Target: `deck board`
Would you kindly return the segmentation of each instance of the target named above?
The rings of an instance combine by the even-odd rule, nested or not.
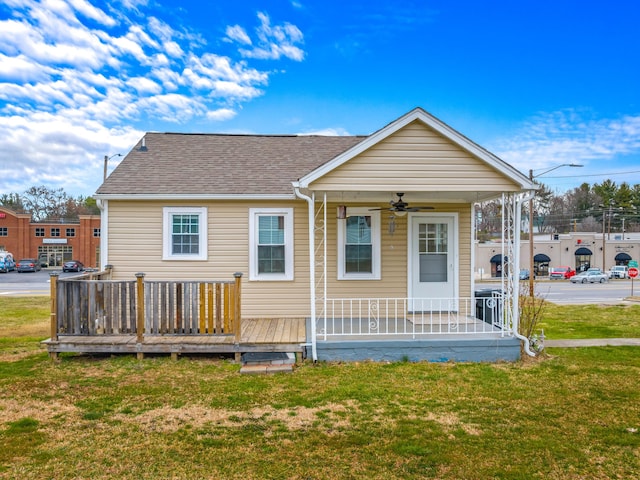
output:
[[[137,343],[135,335],[73,335],[60,335],[56,341],[46,340],[43,343],[50,353],[72,352],[95,353],[223,353],[268,352],[284,351],[293,353],[305,351],[301,344],[305,342],[305,318],[278,318],[276,319],[243,319],[241,338],[237,345],[234,335],[146,335],[141,343]]]

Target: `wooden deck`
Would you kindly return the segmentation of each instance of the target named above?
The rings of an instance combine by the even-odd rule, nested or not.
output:
[[[196,353],[223,354],[234,353],[238,361],[241,353],[254,352],[278,352],[295,353],[298,358],[303,351],[306,340],[305,318],[279,318],[277,319],[243,319],[240,339],[237,343],[234,335],[144,335],[141,342],[137,341],[137,335],[59,335],[56,340],[48,339],[43,342],[52,357],[56,357],[58,353],[67,352],[90,353],[136,353],[140,359],[147,353],[158,353],[171,354],[174,359],[181,354]]]

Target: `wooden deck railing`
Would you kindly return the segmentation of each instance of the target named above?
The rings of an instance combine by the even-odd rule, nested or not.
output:
[[[234,274],[235,279],[228,281],[145,281],[142,273],[136,275],[136,280],[109,280],[109,271],[63,279],[56,273],[51,274],[51,339],[56,341],[59,335],[81,335],[85,336],[116,335],[136,335],[138,343],[142,341],[145,335],[234,335],[239,342],[241,327],[241,273]]]

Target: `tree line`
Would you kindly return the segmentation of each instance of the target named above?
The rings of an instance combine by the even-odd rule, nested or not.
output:
[[[592,185],[585,183],[561,195],[554,194],[546,185],[541,184],[533,200],[533,217],[534,231],[541,233],[597,232],[605,231],[610,233],[640,232],[640,184],[630,185],[625,182],[618,184],[610,180],[606,180]],[[496,232],[501,232],[501,207],[498,201],[480,203],[476,208],[477,232],[479,241],[487,240],[494,237]],[[523,220],[528,221],[529,215],[529,202],[525,202],[523,209]],[[528,231],[522,237],[528,238]]]
[[[0,194],[0,205],[19,213],[30,214],[33,222],[56,222],[60,221],[75,222],[79,220],[79,215],[100,215],[95,198],[79,196],[74,198],[66,193],[62,188],[56,189],[51,189],[45,186],[34,186],[22,193]]]

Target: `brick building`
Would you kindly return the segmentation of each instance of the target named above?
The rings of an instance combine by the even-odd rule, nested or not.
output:
[[[0,207],[0,250],[5,250],[11,252],[17,261],[22,258],[37,258],[52,267],[59,267],[65,262],[71,260],[79,260],[87,267],[99,267],[100,229],[100,215],[80,215],[78,222],[31,222],[31,214],[21,214],[4,207]]]

